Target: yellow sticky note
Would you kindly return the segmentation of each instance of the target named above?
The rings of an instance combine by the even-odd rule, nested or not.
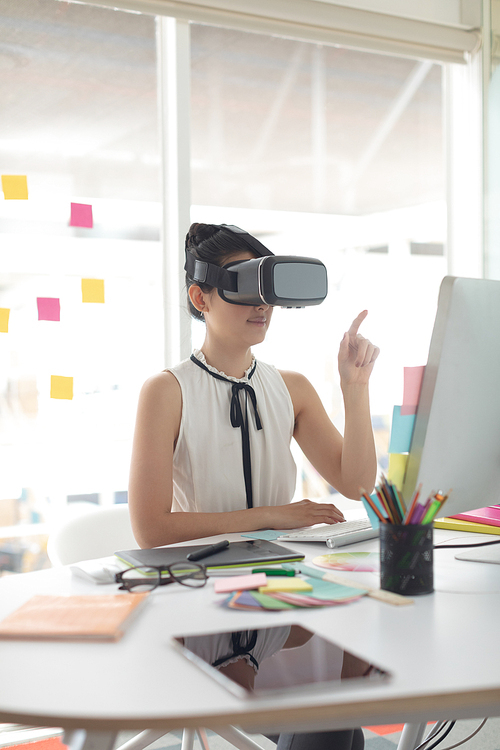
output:
[[[0,308],[0,332],[8,332],[9,319],[10,313],[10,308]]]
[[[3,191],[5,200],[27,200],[28,196],[27,177],[24,175],[2,175],[1,178]]]
[[[389,456],[389,462],[387,475],[387,479],[396,486],[399,491],[402,491],[407,464],[408,456],[407,454],[390,453]]]
[[[282,592],[300,592],[311,591],[313,590],[313,586],[302,579],[295,577],[278,577],[274,578],[269,578],[268,582],[265,586],[259,587],[259,593]]]
[[[82,289],[82,302],[87,303],[104,303],[104,280],[98,279],[82,279],[81,283]]]
[[[57,399],[66,399],[70,400],[73,399],[73,377],[70,377],[51,375],[51,382],[50,397]]]

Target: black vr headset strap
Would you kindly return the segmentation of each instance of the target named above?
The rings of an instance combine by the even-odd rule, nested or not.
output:
[[[248,247],[260,257],[271,256],[275,255],[256,238],[254,236],[234,225],[230,225],[222,224],[221,227],[230,231],[238,236],[240,240],[244,242]]]
[[[237,273],[229,271],[225,268],[207,262],[199,259],[186,246],[185,250],[186,260],[184,269],[193,280],[199,283],[205,283],[208,285],[225,291],[234,292],[238,292],[237,281]],[[255,253],[260,257],[275,255],[257,239],[245,231],[233,225],[220,224],[219,226],[237,235],[239,239],[247,245],[251,251]]]
[[[199,259],[186,247],[186,260],[184,269],[195,282],[201,283],[205,283],[210,286],[226,291],[237,292],[237,273],[228,271],[226,269]]]

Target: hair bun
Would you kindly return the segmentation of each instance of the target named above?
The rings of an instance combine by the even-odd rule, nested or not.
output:
[[[215,234],[220,231],[220,225],[197,223],[192,223],[186,236],[186,247],[196,247],[212,237]]]

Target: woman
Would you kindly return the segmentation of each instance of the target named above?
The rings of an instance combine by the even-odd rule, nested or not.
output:
[[[206,322],[206,334],[202,348],[189,359],[150,378],[142,388],[139,401],[131,465],[129,503],[134,534],[140,546],[148,548],[222,533],[254,531],[260,529],[290,529],[345,520],[333,503],[316,503],[307,499],[291,504],[295,485],[295,465],[289,448],[292,436],[320,475],[344,496],[359,499],[359,487],[371,490],[376,480],[376,457],[369,409],[368,382],[379,350],[357,332],[368,311],[359,314],[341,340],[338,358],[341,385],[345,408],[345,428],[343,437],[332,424],[312,384],[299,373],[282,371],[254,359],[251,348],[264,340],[271,321],[273,308],[265,304],[250,306],[225,302],[214,288],[185,276],[191,315]],[[257,257],[243,238],[225,225],[192,224],[186,238],[186,250],[200,260],[220,266]]]

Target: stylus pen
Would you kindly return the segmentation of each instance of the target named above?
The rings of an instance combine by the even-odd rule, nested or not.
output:
[[[225,549],[229,546],[229,541],[223,539],[223,541],[200,549],[188,554],[186,559],[190,561],[197,561],[203,559],[219,552]]]

